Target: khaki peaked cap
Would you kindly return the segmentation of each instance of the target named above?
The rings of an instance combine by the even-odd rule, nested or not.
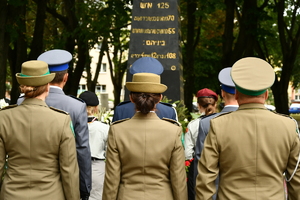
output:
[[[53,80],[55,76],[55,74],[49,72],[48,65],[47,63],[43,61],[32,60],[30,61],[25,62],[22,64],[21,73],[16,73],[16,78],[17,80],[20,85],[33,86],[40,86],[45,85]]]
[[[264,93],[269,88],[272,86],[275,80],[275,74],[274,70],[270,64],[264,60],[259,58],[253,57],[247,57],[241,59],[234,63],[231,70],[231,76],[237,90],[242,93],[247,95],[256,96]]]
[[[151,73],[137,73],[133,75],[132,82],[126,82],[126,87],[129,91],[134,92],[154,93],[162,93],[166,91],[167,90],[167,86],[163,84],[161,84],[161,79],[159,75]]]

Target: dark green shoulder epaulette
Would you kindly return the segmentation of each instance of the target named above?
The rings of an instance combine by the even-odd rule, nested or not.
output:
[[[64,114],[69,115],[69,113],[65,111],[59,109],[49,106],[49,108],[53,110]]]
[[[0,110],[4,110],[16,107],[19,105],[17,104],[12,104],[14,105],[9,105],[5,107],[4,107],[1,109]]]
[[[131,118],[126,118],[124,119],[118,120],[112,123],[111,125],[117,124],[128,120]]]
[[[178,121],[171,119],[167,118],[163,118],[161,119],[172,123],[176,125],[181,126],[181,125]]]

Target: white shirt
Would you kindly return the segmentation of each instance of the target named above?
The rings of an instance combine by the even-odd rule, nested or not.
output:
[[[194,155],[194,151],[196,143],[196,142],[198,135],[198,131],[199,125],[201,118],[197,118],[189,122],[188,127],[187,125],[187,130],[185,134],[184,144],[185,148],[185,159],[188,160],[192,159]]]
[[[103,123],[99,121],[94,121],[89,123],[88,122],[89,134],[89,141],[91,153],[91,157],[94,157],[100,159],[105,159],[105,155],[107,139],[108,137],[109,125]]]

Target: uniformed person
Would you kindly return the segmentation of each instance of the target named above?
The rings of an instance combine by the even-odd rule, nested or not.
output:
[[[23,200],[23,199],[40,200],[51,200],[55,199],[60,200],[80,200],[79,185],[79,171],[77,161],[75,140],[70,117],[66,112],[52,108],[51,109],[45,104],[45,99],[49,92],[49,82],[53,80],[55,73],[49,73],[47,62],[39,61],[27,61],[22,64],[21,73],[17,73],[16,77],[22,91],[25,95],[25,99],[18,107],[17,105],[9,106],[0,111],[0,175],[4,173],[6,159],[7,157],[7,168],[3,178],[4,179],[0,179],[0,185],[2,184],[0,195],[0,199]]]
[[[159,75],[163,73],[164,69],[162,65],[157,59],[150,57],[143,57],[138,59],[132,64],[132,65],[129,70],[130,74],[141,73],[153,73]],[[131,118],[135,113],[135,105],[130,101],[124,101],[117,105],[114,111],[112,122],[128,118]],[[177,113],[173,106],[171,104],[167,103],[160,102],[156,107],[156,111],[155,111],[159,118],[167,118],[172,119],[178,121]]]
[[[297,131],[297,124],[291,118],[270,111],[265,108],[264,103],[268,96],[267,88],[271,87],[275,79],[275,75],[274,70],[270,64],[261,59],[253,57],[247,57],[239,60],[232,66],[231,75],[233,81],[236,87],[236,92],[235,96],[238,102],[239,106],[237,111],[220,115],[210,121],[210,129],[204,143],[204,146],[198,166],[198,173],[196,187],[196,200],[203,200],[211,199],[216,190],[214,181],[219,174],[220,180],[217,195],[217,199],[221,200],[234,199],[267,199],[272,200],[285,199],[284,182],[284,172],[289,180],[287,184],[289,200],[300,200],[300,169],[297,162],[299,158],[300,143]]]
[[[209,116],[214,114],[216,112],[216,108],[218,97],[218,95],[213,91],[207,88],[205,88],[198,91],[196,96],[197,98],[197,104],[198,108],[201,113],[200,117],[189,122],[184,138],[185,156],[186,162],[189,162],[189,170],[187,175],[188,177],[187,183],[188,191],[188,199],[190,200],[194,200],[195,198],[195,180],[194,176],[195,172],[195,163],[194,165],[195,159],[195,150],[196,142],[198,134],[199,123],[205,116]]]
[[[78,96],[86,103],[86,108],[88,116],[87,123],[88,121],[89,135],[89,142],[91,151],[92,169],[92,191],[91,189],[89,200],[102,200],[103,186],[104,182],[105,166],[105,154],[107,143],[109,125],[105,124],[98,120],[97,115],[99,112],[98,110],[99,100],[97,96],[94,92],[89,91],[85,91]]]
[[[232,112],[232,111],[236,111],[238,107],[238,104],[235,98],[235,86],[232,80],[230,75],[231,69],[231,67],[229,67],[222,69],[219,73],[218,78],[221,84],[221,95],[224,101],[224,107],[220,112],[207,116],[206,116],[200,120],[197,139],[196,140],[195,153],[194,170],[195,168],[194,175],[194,180],[196,183],[196,178],[198,174],[197,168],[198,162],[200,158],[203,147],[204,141],[208,133],[210,125],[210,120],[215,117],[223,113]],[[216,199],[216,195],[214,195],[213,198],[214,200]],[[216,182],[216,187],[218,183],[218,179]]]
[[[58,49],[53,49],[55,50],[50,50],[40,55],[37,60],[45,61],[49,65],[49,69],[51,73],[55,73],[55,78],[50,84],[50,91],[48,96],[46,100],[47,105],[63,110],[69,113],[71,117],[75,132],[76,137],[76,144],[80,177],[80,195],[83,200],[87,200],[91,189],[91,154],[89,144],[89,137],[88,126],[86,122],[87,120],[86,104],[81,100],[77,98],[65,95],[63,88],[66,83],[68,79],[68,73],[69,63],[72,59],[72,55],[67,51]]]
[[[151,200],[155,199],[180,200],[187,200],[186,179],[184,160],[184,150],[180,138],[182,129],[178,122],[169,119],[161,120],[155,112],[155,107],[162,98],[162,94],[168,87],[160,83],[160,76],[152,73],[137,73],[133,75],[132,82],[127,82],[126,86],[130,92],[130,99],[136,106],[136,114],[130,119],[116,122],[112,124],[109,131],[106,164],[106,170],[103,195],[103,200],[115,200],[136,199]]]

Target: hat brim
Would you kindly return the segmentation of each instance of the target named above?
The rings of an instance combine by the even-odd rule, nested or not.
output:
[[[126,87],[129,91],[134,92],[154,93],[162,93],[166,91],[167,90],[167,86],[163,84],[156,83],[152,83],[142,82],[144,83],[138,82],[127,82],[126,85]]]
[[[45,85],[53,80],[55,76],[55,73],[47,74],[49,75],[39,76],[34,76],[26,77],[20,76],[20,73],[18,73],[17,72],[16,77],[17,80],[20,85],[33,86],[40,86]]]

